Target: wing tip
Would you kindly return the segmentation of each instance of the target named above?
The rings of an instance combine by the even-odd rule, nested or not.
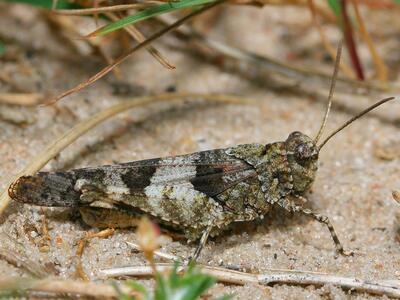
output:
[[[19,178],[9,186],[8,191],[10,198],[18,202],[35,205],[44,206],[53,206],[70,207],[78,205],[80,194],[73,189],[72,183],[66,176],[62,185],[58,182],[60,178],[56,175],[52,173],[38,173],[37,175],[31,176],[22,176]]]

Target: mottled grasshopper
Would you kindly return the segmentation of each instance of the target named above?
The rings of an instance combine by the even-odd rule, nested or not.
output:
[[[158,220],[161,224],[174,230],[179,230],[190,240],[202,239],[192,258],[197,258],[209,235],[215,236],[234,222],[249,221],[263,218],[273,205],[277,205],[291,212],[298,212],[311,216],[328,227],[338,252],[345,253],[332,225],[327,217],[313,212],[298,205],[299,200],[305,200],[304,195],[310,188],[315,178],[318,166],[318,156],[321,149],[334,135],[354,121],[378,106],[394,98],[383,99],[351,119],[329,135],[324,141],[318,144],[328,118],[339,62],[338,58],[333,76],[327,109],[320,129],[314,140],[301,132],[292,132],[285,141],[266,144],[244,144],[225,149],[217,149],[179,156],[145,160],[119,164],[85,168],[62,172],[41,172],[33,176],[23,176],[10,186],[9,193],[10,197],[20,202],[44,206],[78,207],[85,222],[96,227],[126,227],[134,225],[138,215],[148,214]]]

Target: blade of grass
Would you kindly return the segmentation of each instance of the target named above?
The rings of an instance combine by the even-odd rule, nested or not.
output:
[[[6,2],[13,3],[21,3],[48,9],[54,9],[54,7],[53,0],[5,0]],[[78,5],[66,0],[58,0],[56,4],[56,9],[67,9],[80,8],[82,7]]]
[[[40,153],[35,157],[31,161],[24,169],[11,178],[8,182],[7,186],[11,185],[16,180],[20,177],[26,175],[31,175],[37,172],[64,149],[81,136],[102,122],[119,113],[135,107],[140,107],[157,102],[168,101],[175,101],[187,98],[201,98],[210,101],[215,101],[227,103],[246,104],[250,104],[255,103],[237,96],[218,94],[210,94],[208,95],[192,93],[170,93],[153,96],[141,97],[134,98],[130,101],[124,102],[111,107],[94,115],[88,119],[83,121],[61,136],[48,146]],[[8,194],[8,187],[0,195],[0,216],[8,205],[11,200]]]
[[[72,88],[64,92],[57,96],[48,103],[48,105],[53,104],[63,98],[73,93],[77,92],[106,75],[108,73],[116,66],[123,62],[135,52],[140,49],[149,45],[154,41],[165,34],[173,30],[186,22],[192,18],[206,11],[211,8],[224,2],[226,0],[220,0],[208,6],[202,8],[189,14],[163,29],[157,32],[151,36],[146,40],[136,46],[126,53],[122,55],[113,62],[91,77],[83,82]]]
[[[329,6],[334,13],[335,13],[336,17],[340,17],[341,13],[341,6],[339,2],[340,1],[334,0],[327,0]]]
[[[106,34],[111,32],[122,28],[130,24],[133,24],[161,14],[167,13],[186,8],[190,8],[216,2],[215,0],[184,0],[177,2],[170,2],[163,4],[147,8],[133,15],[128,16],[120,20],[107,25],[89,34],[87,37],[92,37]]]

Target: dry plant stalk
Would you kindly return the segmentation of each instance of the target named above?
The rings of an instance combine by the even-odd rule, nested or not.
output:
[[[56,11],[64,15],[78,15],[94,13],[96,17],[99,13],[103,13],[114,22],[120,19],[112,11],[116,12],[133,8],[148,7],[150,4],[129,4],[127,5],[119,5],[108,7],[98,7],[87,9],[59,10]],[[168,62],[157,49],[152,46],[148,46],[146,49],[161,65],[168,69],[174,69],[175,67]],[[143,34],[133,27],[133,25],[129,25],[122,28],[129,33],[137,42],[142,42],[146,39]],[[112,64],[114,60],[108,56],[104,51],[102,46],[99,42],[95,40],[87,39],[87,41],[91,46],[95,47],[106,60],[107,64]],[[68,25],[68,29],[76,35],[77,35],[77,31],[74,26]],[[51,15],[50,18],[53,22],[59,22],[65,26],[64,22],[60,22],[59,18],[55,18]],[[116,75],[120,79],[121,75],[118,76],[119,71]],[[114,68],[114,73],[117,68]]]
[[[146,47],[146,50],[163,66],[168,69],[175,69],[175,66],[169,63],[167,59],[163,57],[159,50],[150,45],[150,46]],[[145,42],[146,38],[134,25],[124,26],[123,28],[126,32],[138,42],[140,43]],[[120,18],[116,15],[113,13],[106,13],[105,15],[111,19],[113,21],[118,21]]]
[[[311,13],[312,19],[314,24],[317,29],[321,39],[321,42],[333,61],[337,60],[336,59],[336,50],[328,40],[325,35],[320,23],[317,18],[317,13],[313,0],[308,0],[308,5]],[[343,60],[340,65],[340,68],[346,76],[352,79],[356,78],[353,71]]]
[[[239,285],[252,284],[268,285],[277,284],[311,285],[320,286],[330,284],[346,289],[378,295],[384,295],[391,297],[400,298],[400,281],[396,280],[388,281],[378,281],[364,280],[357,278],[347,277],[330,274],[292,270],[269,270],[263,274],[254,274],[231,270],[224,268],[200,265],[204,273],[215,277],[219,282]],[[149,266],[133,266],[131,267],[126,267],[106,269],[100,270],[100,275],[104,277],[121,277],[125,276],[146,277],[153,275],[153,269]],[[166,272],[172,268],[173,264],[158,263],[156,266],[158,272]]]
[[[60,37],[62,37],[73,49],[79,53],[81,53],[80,47],[77,47],[76,40],[70,38],[71,36],[76,37],[80,37],[81,35],[79,32],[73,19],[66,17],[62,16],[58,16],[50,12],[43,11],[43,14],[50,23],[51,28],[55,26],[59,27]],[[113,58],[108,54],[104,47],[104,43],[100,43],[98,39],[85,39],[84,42],[92,49],[93,53],[97,54],[104,59],[107,64],[113,63]],[[121,80],[122,76],[121,71],[117,68],[115,68],[111,71],[113,71],[115,77]]]
[[[319,286],[328,284],[332,284],[347,289],[379,295],[385,295],[391,297],[400,297],[400,281],[396,280],[366,281],[356,278],[347,277],[318,272],[310,272],[297,270],[277,269],[270,269],[264,274],[253,274],[224,268],[201,265],[205,273],[215,277],[221,282],[225,283],[242,285],[251,283],[263,285],[280,284],[311,285],[315,285]],[[100,274],[105,277],[137,276],[142,277],[149,276],[154,267],[144,266],[134,266],[130,267],[114,268],[100,270]],[[164,259],[176,262],[181,262],[185,260],[175,255],[156,250],[152,254]],[[169,270],[173,264],[156,264],[156,267],[159,272]],[[135,249],[140,250],[140,246],[137,243],[127,242],[128,245]]]
[[[226,0],[219,0],[212,4],[197,10],[189,14],[163,29],[150,36],[150,37],[127,52],[119,57],[111,64],[110,64],[94,75],[88,79],[74,87],[62,93],[54,98],[49,104],[53,104],[63,98],[73,93],[77,92],[91,84],[104,76],[129,57],[135,52],[141,49],[150,45],[154,41],[165,34],[175,29],[194,17],[203,13],[211,8],[221,4]],[[86,37],[92,37],[96,35],[98,31],[95,31]]]
[[[152,96],[137,97],[125,102],[118,104],[100,112],[81,122],[61,136],[48,146],[44,150],[31,160],[31,162],[21,171],[11,178],[8,182],[7,187],[21,176],[32,175],[37,172],[64,149],[81,136],[97,125],[117,114],[132,108],[139,107],[158,102],[169,101],[175,101],[187,98],[198,98],[210,101],[214,101],[226,103],[243,104],[253,104],[255,103],[243,97],[220,94],[207,94],[209,95],[194,93],[171,93]],[[11,200],[6,189],[0,194],[0,216],[8,205]]]
[[[368,32],[366,28],[365,24],[361,16],[358,6],[358,0],[351,0],[351,1],[353,5],[356,18],[359,25],[359,30],[362,38],[363,38],[367,45],[371,54],[378,78],[381,82],[386,83],[388,79],[388,71],[386,66],[383,61],[380,57],[375,47],[371,37]]]

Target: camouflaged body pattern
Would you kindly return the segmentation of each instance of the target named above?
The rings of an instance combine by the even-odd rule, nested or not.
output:
[[[110,216],[117,211],[127,214],[125,218],[114,217],[113,224],[117,227],[131,226],[136,224],[135,216],[147,214],[173,228],[180,229],[189,240],[197,239],[208,226],[214,225],[213,235],[226,228],[230,223],[238,221],[248,221],[263,217],[268,211],[271,205],[277,203],[282,206],[290,204],[290,196],[301,195],[309,189],[314,179],[317,168],[317,159],[303,161],[296,158],[295,151],[299,145],[312,143],[311,139],[300,133],[292,133],[285,142],[278,142],[265,145],[257,144],[247,144],[225,149],[218,149],[179,156],[153,159],[121,164],[72,170],[67,172],[43,172],[33,176],[21,177],[10,189],[10,196],[15,199],[27,203],[46,206],[62,206],[81,207],[84,219],[92,225],[96,225],[96,221],[105,224],[106,212],[110,210]]]

